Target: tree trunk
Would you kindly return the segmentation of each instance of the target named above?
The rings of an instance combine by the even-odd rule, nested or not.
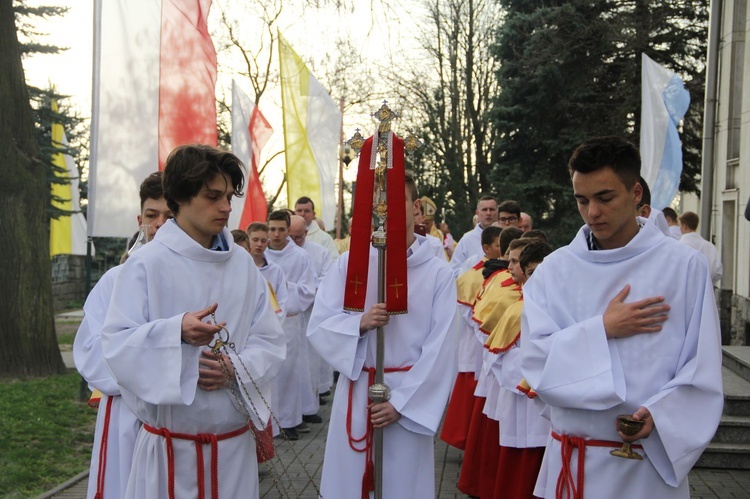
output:
[[[4,182],[0,203],[0,271],[3,280],[0,289],[0,343],[0,376],[39,375],[65,372],[65,367],[57,344],[52,303],[51,267],[49,253],[49,218],[50,190],[46,165],[38,159],[32,111],[25,81],[11,0],[0,0],[0,67],[0,173]]]

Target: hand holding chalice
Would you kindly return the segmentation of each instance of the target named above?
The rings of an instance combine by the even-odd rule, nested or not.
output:
[[[630,415],[619,415],[617,418],[617,424],[618,430],[627,436],[632,436],[638,434],[641,430],[645,422],[641,420],[636,420]],[[639,454],[632,450],[630,443],[624,441],[622,446],[620,449],[612,450],[610,453],[611,455],[628,459],[642,460],[644,458]]]

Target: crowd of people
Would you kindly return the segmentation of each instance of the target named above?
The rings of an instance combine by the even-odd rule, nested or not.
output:
[[[137,222],[153,240],[102,277],[88,297],[73,350],[77,368],[94,391],[98,412],[88,491],[89,498],[258,497],[258,464],[273,458],[274,446],[301,438],[320,422],[319,405],[333,403],[319,493],[326,499],[370,497],[373,489],[373,432],[383,429],[383,498],[434,498],[434,436],[438,436],[464,453],[457,487],[468,496],[482,498],[689,497],[687,474],[713,436],[722,410],[720,333],[712,285],[721,279],[721,262],[715,248],[696,233],[699,221],[696,213],[652,209],[637,148],[618,137],[600,137],[584,142],[573,152],[568,167],[583,226],[570,244],[555,250],[516,201],[480,196],[472,229],[455,242],[445,222],[438,229],[436,203],[419,194],[416,180],[407,173],[404,187],[406,254],[405,279],[384,282],[396,294],[405,293],[409,310],[394,312],[377,299],[377,250],[357,254],[349,239],[335,240],[319,225],[313,200],[306,196],[239,231],[227,229],[232,197],[243,195],[243,165],[233,154],[203,145],[180,146],[171,153],[163,170],[142,181]],[[391,397],[376,403],[367,398],[376,367],[376,329],[385,328],[384,370]],[[642,460],[611,456],[625,442],[630,443]],[[623,415],[641,427],[635,434],[624,433],[616,424]],[[347,296],[363,297],[356,311],[346,305]]]

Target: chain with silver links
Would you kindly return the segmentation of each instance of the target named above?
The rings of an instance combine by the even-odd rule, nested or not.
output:
[[[251,414],[247,407],[237,386],[240,386],[253,412],[257,415],[259,413],[244,383],[237,383],[225,361],[225,357],[236,372],[236,367],[229,354],[229,350],[234,353],[242,368],[280,431],[283,440],[292,451],[295,460],[300,463],[304,473],[320,499],[324,499],[312,476],[305,465],[294,445],[289,439],[255,381],[236,350],[234,343],[229,341],[230,335],[228,330],[225,326],[220,329],[219,336],[212,345],[208,345],[212,352],[216,354],[230,392],[235,400],[237,407],[242,408],[243,415],[249,425],[253,425]],[[269,459],[263,447],[259,446],[262,457],[269,466],[274,485],[279,493],[286,497],[290,497],[281,481],[273,459]],[[281,475],[289,477],[289,470],[280,457],[278,461],[283,471]],[[289,480],[294,496],[300,497],[292,480]],[[213,312],[211,316],[214,325],[218,327],[218,322]],[[226,337],[222,338],[221,331],[226,331]],[[258,432],[263,433],[265,427]]]

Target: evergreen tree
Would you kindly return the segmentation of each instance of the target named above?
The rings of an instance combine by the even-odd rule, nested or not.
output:
[[[0,198],[0,226],[4,234],[0,246],[0,273],[3,277],[3,286],[0,292],[0,314],[3,318],[0,334],[3,347],[0,351],[0,375],[37,375],[64,372],[65,368],[57,344],[52,303],[51,268],[49,258],[49,209],[50,204],[49,167],[41,158],[37,144],[34,128],[34,118],[21,62],[21,46],[18,40],[12,0],[0,0],[0,81],[0,155],[3,159],[1,167],[5,193]]]
[[[501,0],[506,12],[506,22],[499,28],[495,54],[501,62],[498,78],[501,89],[490,115],[500,135],[493,157],[494,165],[493,176],[505,198],[515,198],[535,219],[537,227],[547,231],[553,243],[559,245],[568,243],[581,223],[573,197],[566,165],[572,150],[582,141],[596,135],[617,134],[638,144],[639,138],[641,88],[641,52],[682,75],[693,100],[682,135],[685,160],[681,189],[690,191],[696,188],[695,176],[699,169],[700,129],[703,89],[701,58],[705,52],[707,10],[705,1],[689,4],[673,0],[662,2],[597,0],[583,1]]]

